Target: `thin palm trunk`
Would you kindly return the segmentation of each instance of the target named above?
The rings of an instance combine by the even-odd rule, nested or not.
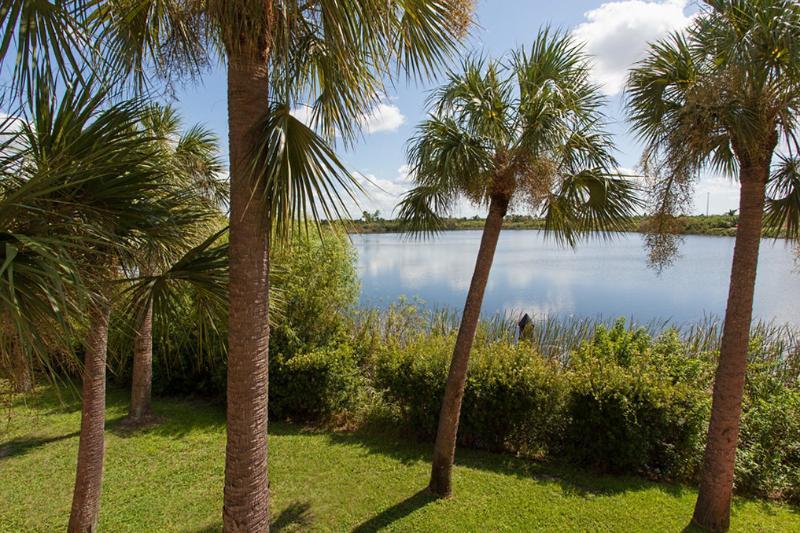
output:
[[[765,201],[765,188],[769,173],[769,165],[758,167],[743,167],[740,182],[740,214],[735,243],[728,299],[718,366],[715,377],[711,417],[699,494],[694,512],[693,521],[703,528],[714,531],[726,531],[729,527],[731,499],[736,451],[747,362],[747,356],[763,214]]]
[[[269,531],[269,493],[267,466],[267,422],[269,310],[268,259],[268,228],[262,189],[250,180],[249,164],[254,129],[268,111],[268,86],[266,61],[255,58],[232,58],[228,67],[228,97],[231,186],[229,299],[229,328],[227,378],[227,444],[224,495],[223,524],[225,531]]]
[[[104,450],[105,396],[105,374],[109,317],[109,304],[104,300],[93,305],[90,311],[90,321],[85,348],[85,357],[83,383],[82,412],[76,478],[68,530],[72,532],[93,532],[97,530],[103,472]]]
[[[493,196],[485,224],[474,271],[464,308],[449,371],[439,418],[429,489],[432,493],[440,497],[448,497],[452,492],[451,476],[455,453],[457,434],[470,354],[479,319],[484,294],[508,203],[507,199]]]
[[[18,338],[14,338],[10,346],[11,368],[12,384],[15,392],[22,393],[32,392],[33,388],[33,378],[31,370],[31,363],[25,353],[24,347]]]
[[[152,302],[148,302],[147,306],[142,315],[134,339],[133,365],[131,395],[131,403],[129,413],[129,419],[134,422],[139,422],[151,414],[152,368],[152,352],[153,348],[152,329],[152,317],[153,309]]]

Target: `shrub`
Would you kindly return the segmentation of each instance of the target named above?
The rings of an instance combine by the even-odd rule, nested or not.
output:
[[[580,464],[617,472],[640,472],[659,477],[685,478],[693,475],[697,467],[707,409],[707,400],[701,392],[684,384],[676,384],[644,367],[626,368],[616,364],[595,361],[586,363],[572,372],[567,411],[568,425],[565,433],[564,450],[567,457]]]
[[[461,445],[497,450],[507,449],[542,455],[557,438],[561,427],[564,391],[559,381],[556,368],[535,353],[527,343],[515,344],[492,342],[474,346],[462,407],[458,438]],[[377,358],[375,378],[377,387],[385,390],[390,399],[398,405],[410,426],[423,438],[432,440],[435,436],[448,368],[454,340],[454,336],[419,336],[416,340],[402,347],[392,346],[384,348]]]
[[[352,348],[346,345],[335,347],[320,348],[307,353],[298,354],[286,359],[279,356],[273,357],[270,361],[269,412],[278,418],[305,421],[318,421],[346,411],[354,405],[358,392],[364,385]]]
[[[454,336],[429,336],[419,335],[403,344],[391,342],[379,347],[374,360],[374,378],[376,388],[384,391],[390,400],[397,404],[406,422],[420,438],[429,439],[435,437],[439,412],[449,365],[449,358],[454,341]]]
[[[800,391],[782,389],[760,397],[748,399],[742,418],[736,465],[735,478],[736,487],[740,491],[765,497],[781,497],[800,503]]]
[[[688,358],[675,332],[668,330],[655,340],[644,328],[627,328],[621,319],[610,328],[599,324],[592,339],[583,343],[572,357],[567,415],[568,423],[563,444],[565,454],[577,463],[616,472],[641,472],[658,477],[688,478],[694,475],[699,465],[709,397],[696,385],[705,379],[707,365],[703,360]]]
[[[270,339],[270,352],[289,354],[298,353],[334,343],[346,336],[351,326],[350,316],[358,298],[359,288],[355,265],[355,252],[345,235],[327,229],[321,238],[315,234],[298,237],[290,244],[276,250],[271,258],[273,269],[270,280],[278,290],[273,296],[275,310]]]

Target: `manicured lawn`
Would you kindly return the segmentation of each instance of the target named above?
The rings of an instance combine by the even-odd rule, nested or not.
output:
[[[696,492],[684,486],[652,483],[636,478],[592,475],[564,467],[538,464],[504,455],[459,450],[453,499],[433,502],[422,489],[427,481],[430,446],[404,439],[356,434],[315,433],[287,424],[272,424],[270,443],[273,530],[371,531],[382,528],[398,531],[681,531],[691,513]],[[101,531],[210,531],[219,530],[225,447],[224,413],[221,407],[195,402],[168,400],[155,403],[163,421],[159,426],[134,432],[123,431],[117,423],[125,413],[126,395],[114,392],[109,398],[106,465],[101,516]],[[78,440],[79,410],[73,401],[62,407],[50,398],[36,397],[0,418],[0,531],[64,530],[68,518]],[[733,517],[733,531],[800,531],[800,509],[758,501],[736,500]]]

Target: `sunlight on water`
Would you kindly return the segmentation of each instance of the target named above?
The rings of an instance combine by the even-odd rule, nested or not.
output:
[[[681,248],[681,257],[660,275],[647,267],[641,234],[622,234],[611,242],[593,241],[581,244],[576,250],[561,247],[535,229],[502,232],[482,308],[485,314],[506,313],[517,317],[522,311],[539,315],[626,316],[641,322],[659,319],[670,319],[677,323],[697,321],[710,315],[723,316],[734,240],[726,237],[687,236]],[[358,268],[362,286],[361,305],[386,305],[401,296],[418,297],[431,306],[461,308],[468,288],[480,239],[479,231],[446,232],[426,241],[412,240],[397,234],[354,235],[353,240],[359,255]],[[782,241],[763,240],[761,250],[754,313],[756,318],[800,324],[800,277],[792,249]]]

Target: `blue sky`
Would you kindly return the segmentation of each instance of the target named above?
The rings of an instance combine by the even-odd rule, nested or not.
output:
[[[595,62],[594,75],[608,97],[607,113],[611,131],[616,134],[619,161],[624,168],[635,168],[641,152],[623,120],[621,87],[627,67],[641,57],[647,43],[687,24],[697,7],[685,0],[625,0],[606,2],[591,0],[546,1],[542,0],[477,0],[477,25],[465,47],[465,51],[476,50],[492,56],[499,56],[516,47],[531,43],[540,27],[547,25],[573,32],[575,37],[585,43]],[[388,218],[400,195],[410,186],[405,169],[405,145],[415,126],[425,115],[425,97],[437,82],[432,81],[424,84],[407,85],[402,83],[391,89],[383,102],[372,115],[363,119],[366,131],[363,141],[342,154],[351,169],[369,177],[380,189],[366,185],[371,196],[361,199],[360,209],[378,210]],[[174,103],[181,111],[187,123],[201,122],[215,131],[226,148],[227,140],[225,70],[221,67],[204,77],[203,84],[179,90]],[[716,213],[737,207],[737,187],[725,177],[703,176],[696,188],[695,212],[705,212],[707,194],[710,193],[710,212]],[[465,203],[454,215],[470,216],[481,211]]]

